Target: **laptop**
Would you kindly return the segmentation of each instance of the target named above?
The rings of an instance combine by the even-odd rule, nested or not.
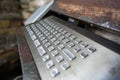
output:
[[[48,6],[41,9],[41,7],[36,11],[38,12],[33,13],[32,17],[29,18],[25,23],[24,31],[26,39],[32,55],[37,68],[38,74],[39,75],[41,80],[119,80],[120,78],[120,45],[99,36],[79,27],[66,21],[61,19],[53,14],[43,18],[45,12],[46,14],[49,10],[54,1],[50,0],[49,4],[46,5]],[[72,21],[74,20],[69,20]]]

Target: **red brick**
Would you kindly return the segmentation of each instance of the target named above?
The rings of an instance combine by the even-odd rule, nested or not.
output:
[[[12,11],[10,10],[14,11],[18,11],[20,6],[20,5],[19,1],[13,1],[15,0],[10,1],[6,1],[5,0],[1,1],[1,10]]]
[[[9,27],[10,25],[10,21],[8,20],[0,20],[0,28],[3,27]]]
[[[8,30],[8,34],[11,35],[15,35],[16,31],[16,28],[11,28],[9,29]]]
[[[21,27],[22,25],[22,20],[12,20],[11,23],[11,27]]]

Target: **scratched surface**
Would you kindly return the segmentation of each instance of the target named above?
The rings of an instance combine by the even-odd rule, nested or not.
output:
[[[53,10],[61,13],[66,14],[73,17],[87,21],[93,23],[100,25],[104,27],[105,27],[116,30],[120,31],[120,0],[55,0],[55,3],[53,8],[51,9]]]
[[[18,45],[19,55],[21,63],[23,76],[23,80],[41,80],[39,75],[37,71],[37,69],[35,65],[34,60],[31,53],[26,41],[24,33],[22,26],[17,32],[17,39]]]

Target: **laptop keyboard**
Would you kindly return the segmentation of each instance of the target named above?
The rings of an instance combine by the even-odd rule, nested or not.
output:
[[[26,29],[31,39],[34,44],[35,50],[37,50],[39,54],[42,58],[42,62],[45,66],[49,73],[51,77],[56,77],[61,74],[62,74],[62,71],[66,71],[70,69],[72,67],[71,62],[75,60],[76,58],[80,58],[84,59],[88,57],[89,57],[90,54],[87,53],[93,53],[98,50],[97,49],[89,44],[90,43],[85,42],[85,41],[78,37],[74,34],[61,27],[56,23],[52,21],[45,19],[43,20],[41,20],[41,21],[34,24],[31,24],[26,27]],[[87,52],[82,51],[83,49],[87,51]],[[56,65],[56,64],[60,66],[59,67],[57,66]]]

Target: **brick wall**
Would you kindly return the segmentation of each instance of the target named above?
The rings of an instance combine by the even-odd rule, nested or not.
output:
[[[12,69],[16,66],[16,62],[18,65],[18,61],[19,59],[17,46],[16,35],[16,29],[17,29],[22,26],[23,26],[23,21],[25,21],[30,15],[31,17],[31,15],[39,5],[39,1],[41,0],[0,0],[0,77],[3,76],[3,77],[7,75],[2,74],[4,71],[4,74],[7,70],[8,71]],[[2,68],[3,67],[5,68]]]
[[[4,46],[7,46],[8,47],[9,46],[9,47],[12,47],[12,46],[10,46],[11,44],[16,44],[15,33],[17,28],[21,27],[22,26],[22,14],[21,14],[21,5],[19,0],[0,0],[0,36],[1,37],[0,40],[4,37],[4,39],[6,43],[4,43],[4,46],[3,45],[2,46],[0,46],[2,48],[2,46],[3,46],[3,48],[5,48]],[[2,37],[1,36],[2,36]]]
[[[16,29],[17,29],[23,25],[23,20],[21,10],[21,4],[19,0],[0,0],[0,78],[2,74],[2,76],[8,76],[4,74],[1,73],[13,70],[15,67],[20,66],[18,62],[19,60],[18,52],[17,48],[16,37],[15,33],[16,35]]]

